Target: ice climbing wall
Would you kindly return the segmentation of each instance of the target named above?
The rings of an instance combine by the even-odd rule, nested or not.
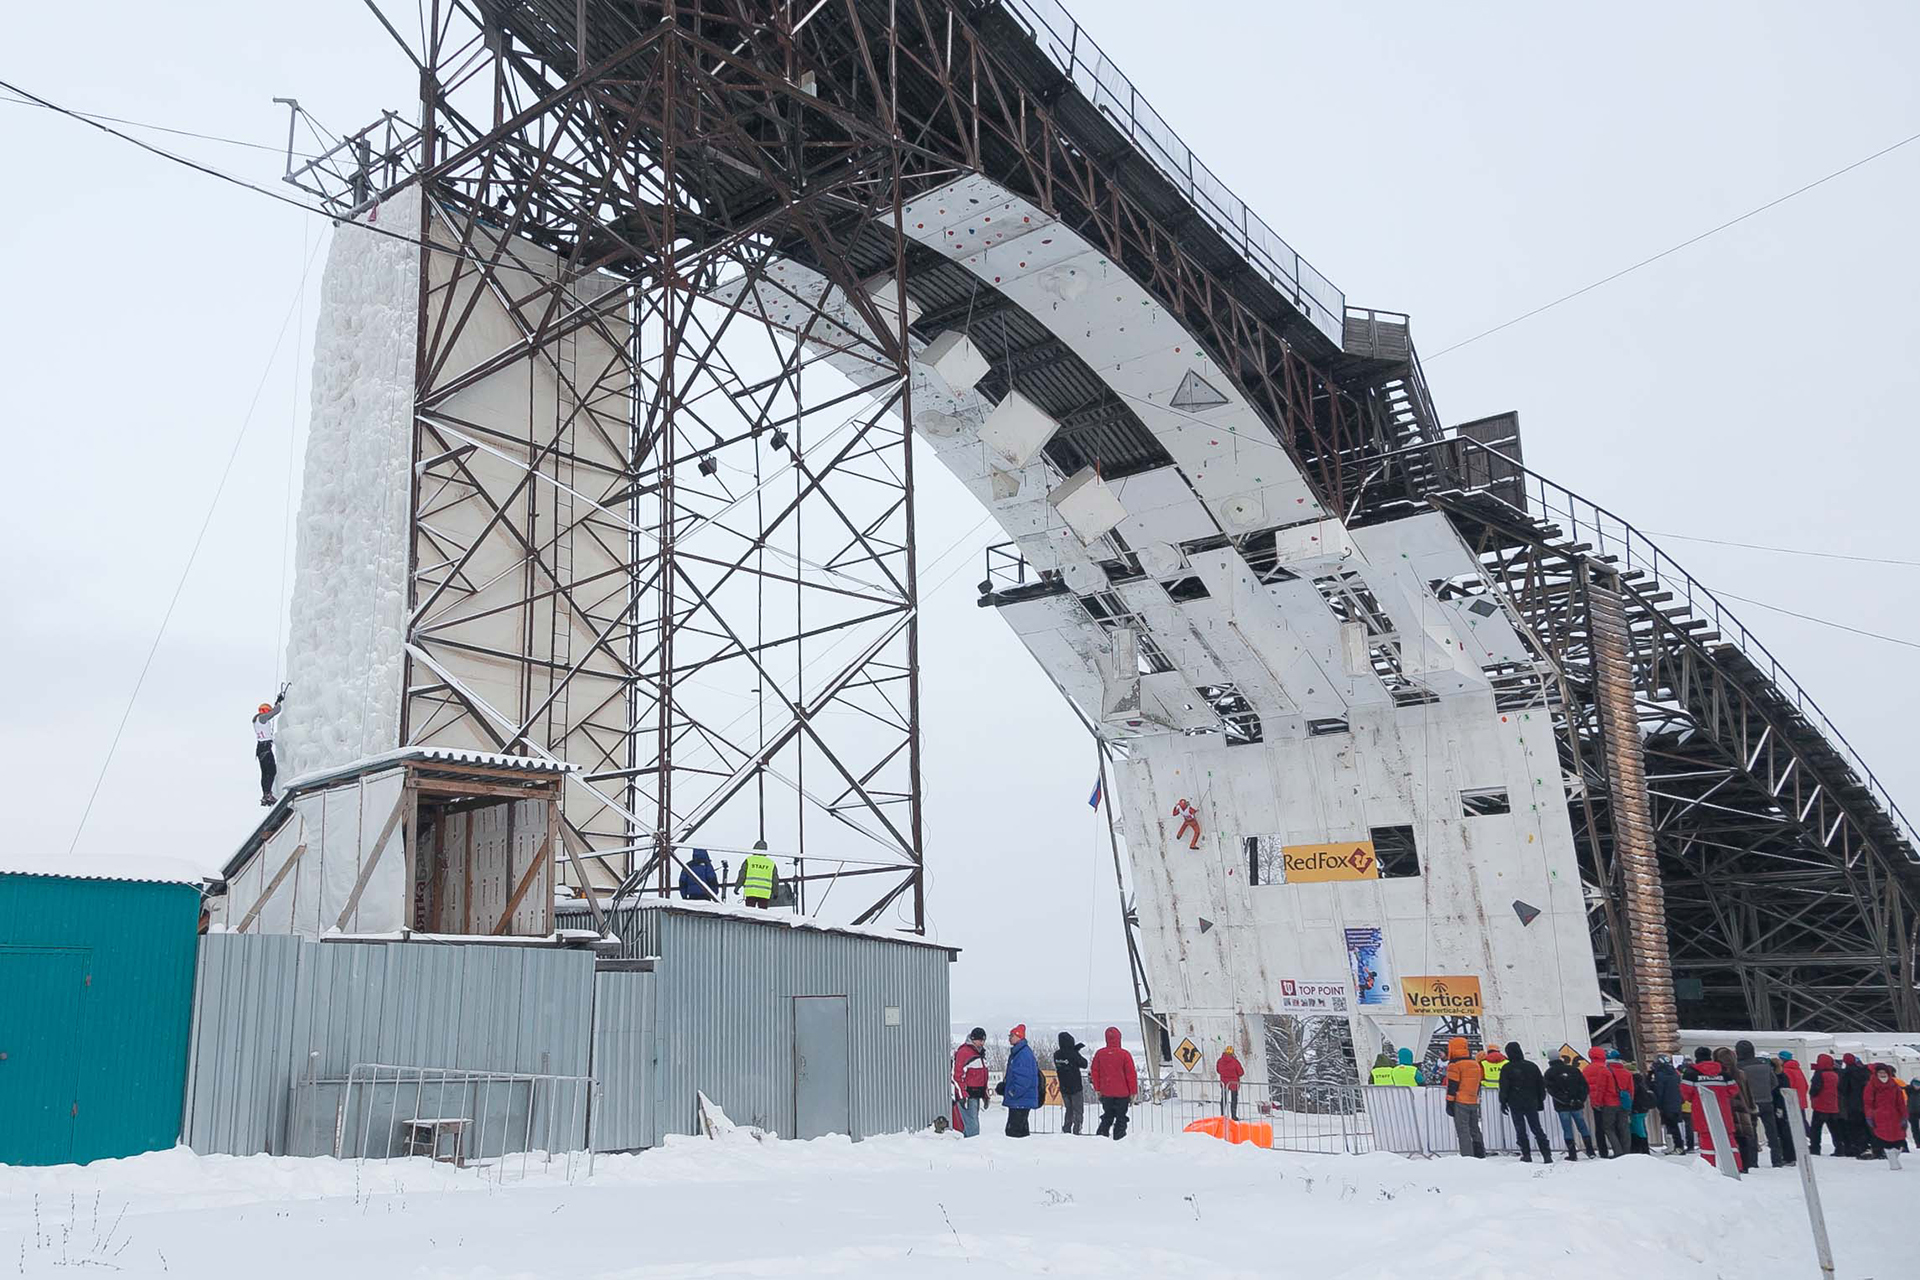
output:
[[[279,736],[281,774],[292,777],[397,747],[408,548],[407,518],[418,305],[418,196],[412,189],[349,222],[337,223],[323,276],[311,379],[311,412],[300,508],[286,668],[292,685]],[[398,236],[382,235],[368,227],[394,230]]]

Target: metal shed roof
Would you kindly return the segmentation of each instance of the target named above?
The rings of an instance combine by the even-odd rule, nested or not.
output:
[[[189,860],[164,855],[120,854],[45,854],[0,853],[0,874],[121,882],[182,884],[198,887],[215,873]]]

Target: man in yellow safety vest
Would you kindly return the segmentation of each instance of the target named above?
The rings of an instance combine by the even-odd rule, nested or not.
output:
[[[1505,1055],[1498,1049],[1488,1048],[1482,1057],[1483,1086],[1497,1091],[1500,1079],[1506,1063]]]
[[[735,886],[749,907],[765,910],[769,908],[778,876],[776,865],[766,851],[766,841],[756,841],[752,850],[743,861]]]
[[[1369,1083],[1373,1085],[1390,1085],[1394,1083],[1393,1077],[1394,1055],[1383,1050],[1377,1057],[1370,1072]]]

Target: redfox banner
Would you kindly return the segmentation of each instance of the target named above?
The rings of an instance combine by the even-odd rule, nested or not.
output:
[[[1340,843],[1285,846],[1281,849],[1284,880],[1288,884],[1379,879],[1379,868],[1373,843],[1367,839]]]
[[[1406,1011],[1409,1015],[1430,1016],[1479,1017],[1482,1013],[1482,997],[1479,977],[1467,975],[1407,976],[1402,985]]]

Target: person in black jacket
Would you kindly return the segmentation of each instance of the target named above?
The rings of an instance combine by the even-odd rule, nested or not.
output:
[[[1853,1054],[1843,1054],[1843,1065],[1839,1073],[1839,1089],[1843,1132],[1847,1135],[1851,1155],[1858,1154],[1872,1149],[1864,1109],[1864,1091],[1872,1071]]]
[[[1684,1100],[1681,1089],[1681,1076],[1667,1055],[1656,1055],[1650,1068],[1649,1081],[1666,1139],[1669,1154],[1689,1154],[1695,1149],[1691,1129],[1684,1124]]]
[[[1572,1057],[1564,1053],[1549,1064],[1543,1075],[1543,1082],[1547,1095],[1552,1101],[1559,1120],[1569,1162],[1577,1159],[1573,1136],[1576,1126],[1584,1142],[1586,1153],[1590,1159],[1596,1158],[1594,1140],[1584,1113],[1589,1094],[1588,1086],[1581,1072],[1576,1068]]]
[[[1539,1066],[1524,1058],[1519,1042],[1510,1042],[1505,1046],[1506,1062],[1499,1077],[1498,1096],[1500,1109],[1509,1116],[1518,1142],[1522,1162],[1532,1162],[1529,1147],[1529,1127],[1537,1143],[1544,1163],[1551,1163],[1550,1143],[1542,1126],[1540,1114],[1547,1100],[1544,1079]]]
[[[1053,1055],[1058,1084],[1065,1110],[1063,1132],[1070,1134],[1083,1134],[1084,1069],[1089,1065],[1081,1051],[1086,1047],[1083,1043],[1077,1043],[1069,1032],[1063,1031],[1058,1034],[1058,1046]]]

